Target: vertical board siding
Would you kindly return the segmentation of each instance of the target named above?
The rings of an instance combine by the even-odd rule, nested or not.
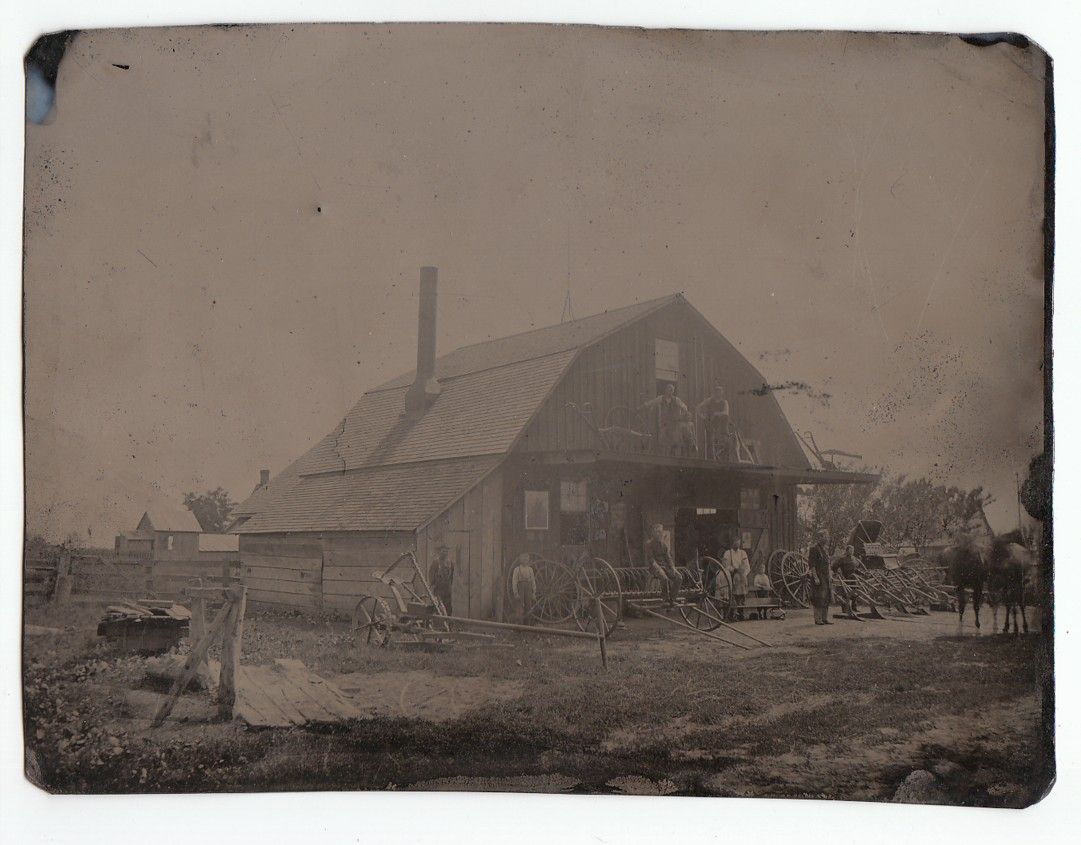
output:
[[[501,618],[503,608],[503,598],[502,517],[503,489],[501,473],[496,472],[482,482],[483,498],[482,529],[483,546],[482,553],[482,602],[481,613],[484,618]]]
[[[584,349],[527,428],[519,447],[523,451],[557,451],[598,448],[596,438],[577,414],[568,410],[567,403],[590,404],[596,424],[602,426],[612,408],[626,408],[631,418],[618,420],[619,424],[634,423],[634,413],[646,401],[656,395],[654,345],[657,337],[678,342],[680,358],[677,393],[693,411],[717,380],[725,387],[734,421],[744,438],[758,442],[760,463],[781,466],[807,466],[800,447],[788,423],[769,390],[763,390],[763,376],[685,302],[676,302]]]

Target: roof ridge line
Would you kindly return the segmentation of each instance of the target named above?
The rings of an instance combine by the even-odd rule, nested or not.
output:
[[[579,348],[575,346],[543,354],[512,360],[481,369],[472,370],[456,375],[438,379],[441,384],[446,384],[464,378],[505,368],[530,361],[537,361],[565,354]],[[365,392],[361,396],[409,390],[410,384],[391,387],[377,387]]]
[[[553,323],[519,332],[492,338],[457,347],[452,352],[458,351],[495,342],[521,337],[525,335],[554,328],[558,326],[571,325],[595,318],[638,307],[660,303],[662,301],[682,296],[682,290],[650,299],[633,302],[616,308],[608,309],[576,319],[558,323]]]
[[[345,470],[327,470],[315,473],[298,474],[298,477],[303,479],[340,476],[358,474],[365,471],[389,468],[408,467],[428,464],[473,461],[484,458],[502,457],[508,454],[507,452],[485,452],[481,453],[445,458],[431,458],[420,460],[391,462],[353,467]]]

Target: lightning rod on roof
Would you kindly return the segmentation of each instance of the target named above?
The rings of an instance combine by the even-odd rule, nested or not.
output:
[[[575,318],[574,314],[570,288],[568,287],[564,300],[562,313],[560,322],[563,323],[567,322],[568,320],[573,321]]]

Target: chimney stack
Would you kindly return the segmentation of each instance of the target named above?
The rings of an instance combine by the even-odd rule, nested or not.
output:
[[[435,376],[437,281],[437,267],[422,267],[420,273],[418,328],[417,363],[415,380],[407,392],[405,399],[406,414],[416,417],[422,415],[440,393],[441,388]]]
[[[259,483],[262,488],[268,485],[270,478],[270,473],[269,469],[260,469],[260,481]]]

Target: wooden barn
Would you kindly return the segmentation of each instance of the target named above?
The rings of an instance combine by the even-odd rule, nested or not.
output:
[[[422,269],[417,370],[369,390],[321,442],[273,478],[265,478],[236,512],[243,572],[251,600],[315,609],[351,610],[360,594],[384,592],[374,575],[411,548],[426,567],[439,545],[448,546],[454,563],[453,607],[456,614],[502,619],[510,564],[523,552],[571,561],[588,552],[618,565],[640,564],[650,525],[663,524],[679,564],[697,551],[714,554],[737,531],[754,560],[765,560],[772,549],[797,547],[796,485],[869,482],[873,477],[813,466],[761,374],[680,293],[556,325],[461,348],[435,357],[436,277],[434,268]]]

